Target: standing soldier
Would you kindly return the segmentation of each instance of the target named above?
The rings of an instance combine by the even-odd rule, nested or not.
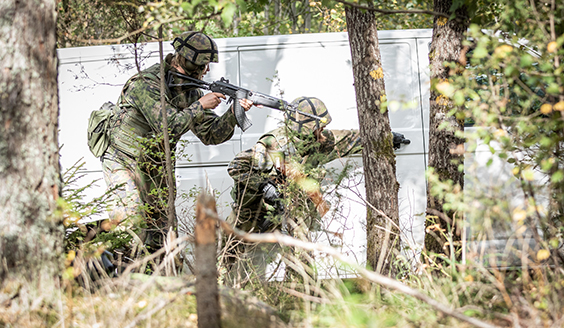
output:
[[[114,226],[119,225],[124,229],[144,227],[141,239],[153,252],[162,246],[163,234],[161,230],[167,221],[165,211],[168,192],[177,192],[166,187],[165,155],[162,147],[163,133],[160,87],[161,79],[165,79],[166,85],[165,103],[171,149],[175,150],[177,144],[183,134],[191,130],[205,145],[213,145],[222,143],[232,138],[236,121],[232,108],[219,117],[211,110],[217,107],[226,96],[219,93],[209,93],[204,96],[202,91],[193,87],[177,86],[185,83],[180,73],[200,80],[209,70],[209,62],[218,63],[218,49],[216,43],[208,36],[199,32],[186,32],[175,38],[172,44],[176,52],[166,56],[164,69],[165,75],[160,77],[160,64],[156,64],[130,78],[125,85],[118,100],[116,110],[109,123],[109,147],[101,158],[105,180],[112,193],[112,208],[110,214],[110,223]],[[242,98],[239,103],[247,110],[252,106],[252,102]]]

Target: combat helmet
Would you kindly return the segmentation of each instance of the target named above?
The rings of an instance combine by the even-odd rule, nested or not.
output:
[[[305,135],[313,133],[313,131],[325,126],[331,122],[331,117],[324,103],[320,99],[312,97],[298,97],[289,105],[300,112],[291,111],[285,111],[287,126],[300,134]],[[323,119],[313,118],[299,113],[301,112],[314,115]]]
[[[174,39],[175,40],[171,43],[176,51],[190,62],[198,66],[204,65],[211,62],[218,63],[218,48],[215,42],[208,36],[200,32],[191,31],[183,33]]]

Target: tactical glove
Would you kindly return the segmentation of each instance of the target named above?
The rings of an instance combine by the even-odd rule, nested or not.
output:
[[[410,140],[408,139],[406,139],[404,135],[400,133],[392,132],[393,136],[393,148],[396,149],[396,150],[400,148],[401,144],[410,144]]]

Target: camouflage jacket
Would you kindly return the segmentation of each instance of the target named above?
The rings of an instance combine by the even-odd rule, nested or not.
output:
[[[110,124],[110,146],[127,155],[133,159],[137,159],[142,152],[142,139],[151,138],[163,132],[160,93],[160,64],[156,64],[129,79],[125,85],[118,101],[119,110],[113,118]],[[229,110],[220,117],[211,110],[203,108],[198,99],[204,94],[200,89],[184,90],[172,90],[166,87],[165,101],[170,141],[173,148],[180,139],[182,135],[190,130],[206,145],[219,144],[228,140],[232,137],[236,123],[235,115]],[[165,66],[165,77],[170,67],[167,62]]]
[[[260,189],[263,184],[268,181],[281,181],[282,177],[280,170],[281,164],[290,162],[297,163],[306,171],[323,165],[335,159],[353,154],[360,153],[362,149],[358,130],[324,130],[325,141],[321,143],[316,141],[312,135],[310,140],[296,137],[289,137],[285,126],[262,135],[253,148],[240,152],[231,162],[228,168],[229,175],[233,178],[235,183],[232,193],[234,201],[242,207],[255,207],[254,211],[259,209],[262,195]]]

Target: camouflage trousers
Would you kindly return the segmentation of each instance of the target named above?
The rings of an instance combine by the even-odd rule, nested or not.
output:
[[[167,199],[162,190],[166,184],[163,175],[159,174],[152,176],[141,169],[138,161],[131,158],[110,146],[102,158],[102,166],[105,181],[111,193],[108,210],[111,224],[116,229],[135,233],[137,242],[142,243],[154,250],[162,247],[163,231],[166,221],[166,214],[161,199]]]

